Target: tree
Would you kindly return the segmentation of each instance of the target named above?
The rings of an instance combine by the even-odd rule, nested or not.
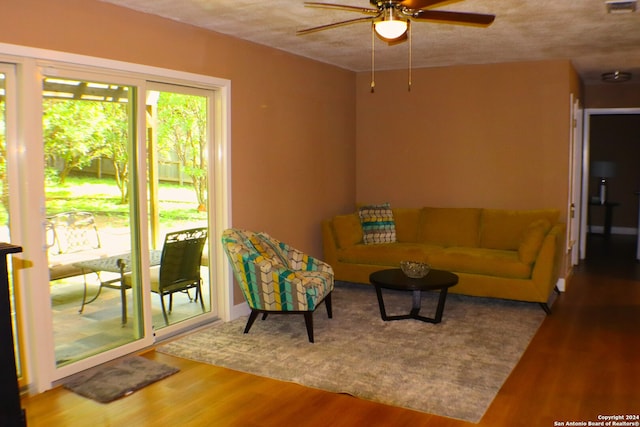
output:
[[[196,196],[198,204],[198,210],[205,211],[207,204],[207,137],[206,132],[207,116],[207,101],[205,97],[161,92],[158,103],[158,136],[159,150],[165,157],[170,159],[172,154],[176,156],[180,164],[181,172],[190,177]]]
[[[126,203],[128,196],[128,107],[127,103],[97,101],[46,99],[43,104],[44,114],[43,122],[45,146],[44,151],[49,164],[54,166],[58,158],[63,163],[59,173],[60,182],[64,183],[67,176],[74,169],[82,169],[90,165],[95,159],[106,158],[112,162],[114,168],[116,183],[121,193],[121,203]]]
[[[115,180],[121,194],[121,204],[128,203],[129,158],[128,153],[128,104],[108,102],[98,103],[102,109],[104,116],[108,118],[101,132],[105,146],[105,151],[104,155],[111,160],[115,173]]]
[[[45,144],[44,150],[48,165],[55,165],[57,159],[62,160],[62,166],[59,172],[59,179],[62,184],[70,172],[75,169],[81,169],[91,164],[92,160],[103,155],[105,149],[100,130],[104,126],[105,119],[96,102],[89,101],[47,99],[43,100],[43,127]]]

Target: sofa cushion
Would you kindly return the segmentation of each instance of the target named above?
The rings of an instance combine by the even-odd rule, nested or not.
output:
[[[333,218],[333,225],[334,235],[337,241],[339,247],[347,247],[363,242],[363,231],[358,214],[354,213],[346,215],[338,215]]]
[[[525,230],[533,222],[540,219],[545,219],[551,224],[555,224],[558,220],[560,214],[559,210],[553,209],[527,210],[483,209],[481,217],[480,242],[480,247],[487,248],[509,250],[518,250]]]
[[[433,268],[446,270],[458,273],[478,274],[491,276],[521,279],[528,279],[531,275],[531,265],[521,262],[517,251],[511,251],[480,248],[458,247],[450,247],[429,255],[429,262]]]
[[[478,247],[480,215],[482,209],[476,208],[440,208],[426,207],[421,210],[420,221],[418,235],[418,241],[422,242],[426,242],[447,247],[451,246]]]
[[[406,260],[428,262],[430,254],[442,250],[441,246],[419,243],[388,243],[390,244],[367,245],[361,244],[338,250],[338,261],[347,263],[376,265],[398,267],[401,261]]]
[[[366,244],[392,243],[396,241],[396,235],[395,224],[392,210],[388,202],[380,205],[370,205],[359,207],[359,215],[363,232],[363,242]]]
[[[416,208],[393,208],[392,210],[395,222],[397,242],[417,242],[420,217],[420,209]]]
[[[534,262],[543,243],[545,236],[549,232],[551,225],[547,219],[540,219],[531,223],[524,231],[518,250],[520,260],[525,263],[530,264]]]

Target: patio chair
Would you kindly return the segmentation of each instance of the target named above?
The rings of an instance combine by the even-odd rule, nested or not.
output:
[[[102,246],[94,215],[89,212],[70,211],[61,213],[48,217],[45,224],[46,228],[46,240],[47,244],[50,281],[54,281],[84,274],[83,270],[73,264],[79,261],[106,257],[109,253]]]
[[[204,247],[207,237],[207,228],[195,228],[168,233],[165,238],[162,250],[160,264],[156,266],[152,266],[150,271],[151,291],[159,295],[165,324],[169,324],[168,317],[173,307],[173,294],[177,292],[185,292],[191,300],[189,289],[195,289],[195,300],[199,300],[204,313],[205,309],[201,288],[202,280],[200,274],[201,260]],[[126,287],[131,287],[131,274],[126,274],[123,278]],[[169,310],[166,309],[164,296],[169,296]]]
[[[173,293],[178,292],[184,292],[188,294],[189,289],[195,289],[195,301],[199,299],[203,312],[205,311],[204,302],[202,296],[202,280],[200,274],[201,259],[205,243],[207,239],[207,228],[203,227],[169,233],[166,235],[163,247],[160,266],[151,269],[151,290],[160,296],[165,323],[168,325],[167,311],[165,307],[164,296],[169,294],[169,314],[173,305]]]
[[[248,333],[258,315],[262,312],[264,321],[268,314],[300,314],[304,316],[309,342],[314,343],[313,326],[313,313],[324,300],[326,306],[328,317],[332,318],[331,294],[334,288],[333,271],[331,266],[283,243],[264,233],[258,233],[237,229],[226,229],[222,235],[222,244],[244,296],[251,310],[244,332]]]

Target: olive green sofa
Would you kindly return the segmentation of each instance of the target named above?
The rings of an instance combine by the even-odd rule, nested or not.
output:
[[[565,224],[559,221],[560,211],[554,209],[532,210],[504,210],[500,209],[423,207],[425,208],[392,208],[385,219],[392,232],[384,236],[385,243],[364,243],[363,223],[359,212],[336,216],[322,222],[324,260],[334,268],[335,280],[359,283],[369,283],[369,275],[378,270],[399,267],[400,261],[409,260],[429,263],[433,268],[451,271],[459,275],[459,283],[449,290],[453,293],[540,303],[549,314],[548,302],[558,280],[565,239]]]

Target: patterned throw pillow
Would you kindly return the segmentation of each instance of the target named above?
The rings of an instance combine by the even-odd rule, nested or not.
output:
[[[366,244],[392,243],[396,242],[396,234],[395,223],[389,202],[379,205],[360,206],[359,213],[360,221],[362,226],[363,234],[363,242]]]

